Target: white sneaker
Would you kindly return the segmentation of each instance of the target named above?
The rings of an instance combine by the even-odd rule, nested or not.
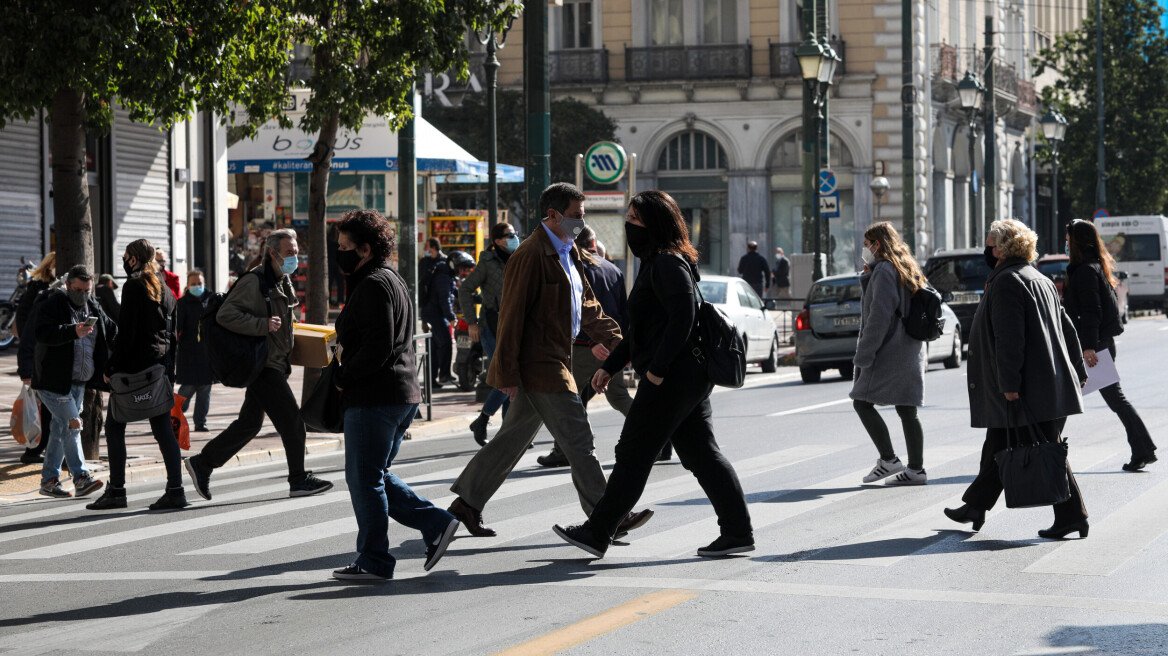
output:
[[[923,485],[927,484],[927,475],[924,469],[918,469],[907,468],[893,478],[886,479],[885,485],[893,486],[912,485]]]
[[[905,469],[904,465],[895,455],[892,460],[886,461],[878,458],[876,465],[870,473],[863,478],[863,483],[871,483],[888,477],[901,472]]]

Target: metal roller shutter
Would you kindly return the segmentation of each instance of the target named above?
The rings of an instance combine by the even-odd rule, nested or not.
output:
[[[149,239],[156,247],[171,252],[171,218],[170,140],[168,131],[160,131],[156,125],[130,121],[127,112],[119,109],[116,113],[113,135],[116,205],[113,230],[112,262],[119,262],[127,244],[139,238]],[[123,276],[119,265],[114,273],[119,277]]]
[[[0,298],[7,299],[15,286],[22,256],[38,265],[43,255],[42,198],[42,175],[43,171],[41,137],[42,124],[37,120],[28,123],[17,121],[10,122],[0,133],[0,233],[4,234],[0,242]]]

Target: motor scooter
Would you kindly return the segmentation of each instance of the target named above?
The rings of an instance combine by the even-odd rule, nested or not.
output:
[[[13,332],[17,306],[30,281],[30,273],[35,268],[33,264],[22,257],[21,264],[17,274],[18,278],[17,285],[7,301],[0,301],[0,351],[6,350],[18,340]]]

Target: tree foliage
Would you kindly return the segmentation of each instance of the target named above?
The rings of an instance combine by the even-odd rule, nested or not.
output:
[[[1103,0],[1103,49],[1106,169],[1109,173],[1107,181],[1107,208],[1112,215],[1157,214],[1164,211],[1168,198],[1168,186],[1161,183],[1168,174],[1168,41],[1161,26],[1162,9],[1155,0]],[[1071,199],[1072,216],[1089,217],[1096,208],[1097,143],[1096,46],[1097,17],[1091,2],[1089,14],[1079,30],[1061,35],[1035,59],[1037,75],[1049,69],[1061,72],[1061,80],[1041,92],[1044,103],[1060,110],[1070,122],[1060,152],[1061,191]]]

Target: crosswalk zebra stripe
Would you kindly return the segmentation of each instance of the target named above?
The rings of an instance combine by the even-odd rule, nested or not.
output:
[[[1142,550],[1168,531],[1168,479],[1148,490],[1099,521],[1093,523],[1090,540],[1069,540],[1023,570],[1028,573],[1039,573],[1105,576],[1112,574]]]

